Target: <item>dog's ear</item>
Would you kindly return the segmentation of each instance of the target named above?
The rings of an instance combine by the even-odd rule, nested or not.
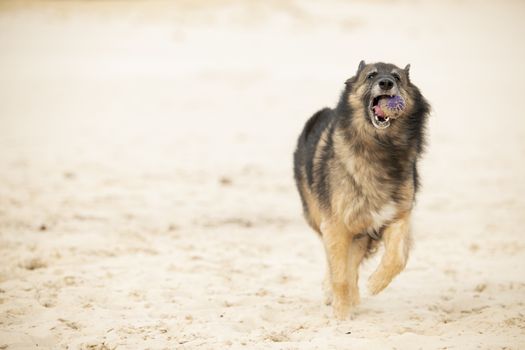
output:
[[[410,64],[407,64],[405,68],[404,69],[406,75],[408,79],[410,78],[409,73],[410,68]]]
[[[363,60],[361,60],[359,64],[358,69],[355,76],[352,77],[346,80],[345,83],[347,86],[351,86],[349,85],[357,80],[357,78],[366,65],[365,61]]]
[[[358,69],[356,75],[360,75],[358,74],[363,70],[366,65],[366,64],[364,60],[361,60],[359,64]]]
[[[356,81],[356,76],[354,76],[350,78],[345,81],[345,85],[348,87],[350,87],[350,85]]]

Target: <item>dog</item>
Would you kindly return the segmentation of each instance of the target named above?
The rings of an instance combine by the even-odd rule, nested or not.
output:
[[[294,177],[301,200],[306,221],[321,236],[327,259],[327,272],[323,284],[327,306],[332,304],[334,316],[341,320],[349,317],[351,309],[360,302],[358,283],[358,268],[364,258],[376,250],[378,242],[383,242],[385,249],[380,264],[368,280],[368,288],[372,295],[379,293],[405,268],[411,245],[410,219],[419,185],[417,164],[425,145],[425,129],[430,109],[429,104],[420,91],[410,80],[408,64],[403,70],[393,64],[381,63],[367,64],[361,60],[356,75],[345,81],[345,87],[335,109],[325,108],[314,114],[306,123],[299,137],[294,156]],[[387,101],[394,98],[401,102],[401,108],[389,116],[379,105],[379,101]]]

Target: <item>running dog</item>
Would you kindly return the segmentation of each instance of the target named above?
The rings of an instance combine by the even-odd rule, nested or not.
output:
[[[403,70],[393,64],[381,63],[367,64],[361,60],[355,76],[347,80],[336,109],[325,108],[317,112],[307,121],[301,134],[294,155],[294,175],[307,222],[322,237],[327,259],[327,273],[323,284],[327,305],[332,304],[334,315],[337,319],[345,319],[349,316],[351,308],[360,302],[358,286],[358,269],[365,256],[374,251],[380,241],[384,243],[385,251],[380,264],[368,280],[369,292],[376,294],[383,290],[406,265],[411,244],[410,218],[419,184],[417,165],[425,144],[425,125],[431,108],[416,86],[410,81],[408,64]]]

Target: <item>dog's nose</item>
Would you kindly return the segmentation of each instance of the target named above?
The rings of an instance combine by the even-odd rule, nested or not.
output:
[[[388,78],[384,78],[379,81],[379,85],[381,89],[387,91],[391,89],[394,85],[394,81],[393,80]]]

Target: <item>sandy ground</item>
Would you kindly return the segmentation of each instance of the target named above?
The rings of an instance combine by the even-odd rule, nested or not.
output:
[[[0,2],[0,8],[0,349],[521,349],[525,349],[525,125],[522,98],[525,75],[523,2],[383,2],[307,1],[121,2]],[[291,153],[302,124],[317,108],[334,105],[345,80],[353,74],[360,59],[391,61],[399,65],[412,64],[412,77],[433,105],[428,150],[422,165],[423,186],[414,217],[415,246],[407,268],[380,296],[372,297],[365,293],[350,322],[336,322],[322,302],[321,283],[325,263],[321,243],[303,221],[291,171]],[[366,262],[361,273],[361,286],[379,261],[378,256]]]

